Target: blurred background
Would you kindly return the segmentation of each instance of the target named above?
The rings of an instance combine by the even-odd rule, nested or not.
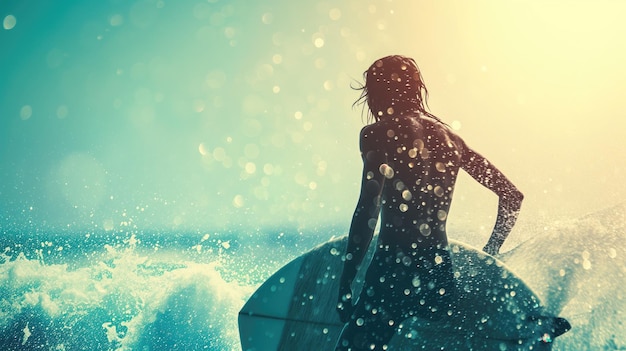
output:
[[[575,217],[618,204],[626,198],[626,124],[624,120],[626,43],[626,1],[432,1],[350,0],[334,1],[154,0],[60,1],[3,0],[0,4],[0,224],[5,230],[63,231],[140,229],[151,230],[217,230],[291,226],[310,229],[327,225],[348,226],[359,191],[361,165],[357,134],[366,121],[360,107],[351,107],[360,94],[352,88],[362,82],[362,73],[375,59],[392,53],[415,57],[430,91],[429,109],[457,130],[467,143],[496,164],[526,195],[518,226],[538,230],[555,220]],[[487,231],[493,224],[498,199],[464,174],[459,180],[449,223],[451,230]]]

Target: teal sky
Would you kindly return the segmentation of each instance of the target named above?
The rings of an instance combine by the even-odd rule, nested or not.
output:
[[[358,194],[359,175],[358,132],[364,122],[359,110],[350,106],[359,95],[349,87],[361,81],[362,72],[378,57],[396,53],[415,57],[429,87],[431,111],[455,127],[468,143],[495,163],[527,195],[519,225],[532,227],[552,219],[575,217],[622,202],[625,198],[626,138],[623,103],[626,78],[626,26],[619,15],[626,12],[625,2],[517,1],[245,1],[241,0],[77,1],[3,0],[0,9],[0,227],[19,230],[162,229],[199,230],[255,228],[269,225],[311,227],[328,224],[348,225]],[[465,177],[459,179],[449,225],[476,231],[492,225],[498,199]]]

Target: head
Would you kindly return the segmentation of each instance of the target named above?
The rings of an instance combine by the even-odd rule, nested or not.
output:
[[[426,101],[428,93],[421,74],[415,61],[411,58],[399,55],[393,55],[376,60],[364,74],[365,84],[359,88],[362,92],[360,97],[354,104],[360,104],[367,102],[371,117],[376,121],[397,116],[420,113],[430,115],[425,110]]]

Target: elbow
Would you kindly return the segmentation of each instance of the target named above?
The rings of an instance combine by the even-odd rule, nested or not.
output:
[[[516,188],[509,189],[509,190],[499,194],[500,202],[508,208],[515,209],[519,209],[524,198],[523,193]]]
[[[524,194],[520,191],[517,189],[512,189],[514,190],[510,191],[504,199],[510,205],[506,207],[508,207],[513,209],[517,211],[518,210],[520,209],[524,198]]]
[[[524,198],[524,194],[520,191],[516,189],[515,189],[513,193],[513,197],[516,201],[517,202],[521,203],[522,202]]]

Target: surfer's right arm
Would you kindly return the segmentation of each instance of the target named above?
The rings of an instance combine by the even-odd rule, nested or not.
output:
[[[377,141],[375,137],[376,131],[372,125],[366,127],[361,131],[360,140],[361,155],[363,160],[363,169],[360,195],[351,223],[340,282],[339,297],[337,309],[342,320],[347,322],[352,312],[352,298],[351,285],[370,245],[378,219],[380,208],[380,198],[385,178],[379,170],[386,160],[384,151],[378,149]]]
[[[499,197],[497,218],[491,236],[483,250],[485,252],[492,255],[498,254],[500,248],[516,222],[521,206],[523,195],[497,168],[481,155],[470,148],[464,145],[461,162],[461,167],[476,180],[481,184],[494,192]]]

